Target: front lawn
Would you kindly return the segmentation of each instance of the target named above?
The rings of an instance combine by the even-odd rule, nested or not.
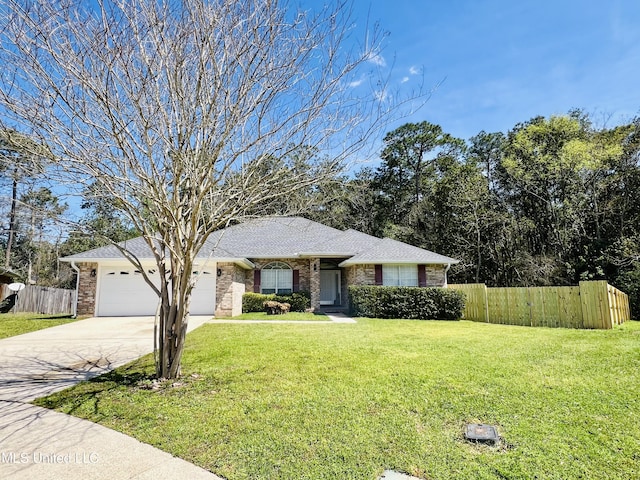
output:
[[[206,325],[189,334],[181,381],[154,388],[148,377],[153,371],[151,356],[37,403],[83,417],[133,436],[230,479],[376,479],[386,467],[427,479],[640,479],[640,322],[630,322],[612,331],[588,331],[479,324],[468,322],[358,320],[358,324],[296,324]],[[467,422],[496,424],[504,440],[499,447],[468,444],[462,434]]]
[[[0,339],[22,334],[71,322],[76,321],[76,319],[72,319],[69,315],[54,315],[27,313],[19,313],[15,314],[9,313],[4,314],[0,314]]]

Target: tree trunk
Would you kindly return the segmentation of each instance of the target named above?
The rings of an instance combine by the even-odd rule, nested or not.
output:
[[[181,372],[181,362],[188,321],[188,316],[185,310],[170,304],[167,308],[161,308],[161,315],[160,324],[164,331],[164,337],[159,344],[158,362],[156,366],[157,378],[175,379],[179,377]]]
[[[482,260],[482,243],[481,232],[478,218],[476,217],[476,221],[475,225],[476,231],[476,257],[477,257],[475,273],[475,283],[480,283],[480,275]]]
[[[179,259],[173,258],[171,262],[172,266],[170,279],[161,271],[161,306],[159,312],[159,332],[163,333],[157,340],[158,350],[156,357],[156,374],[158,378],[174,379],[179,377],[181,372],[181,361],[188,324],[188,314],[193,284],[192,274],[193,262],[189,259],[190,255],[185,252],[183,258]]]
[[[5,263],[5,268],[8,269],[10,268],[11,258],[11,252],[15,237],[16,221],[17,193],[17,187],[18,183],[17,179],[18,175],[18,170],[15,166],[12,187],[12,200],[10,213],[9,226],[9,234],[7,243]]]

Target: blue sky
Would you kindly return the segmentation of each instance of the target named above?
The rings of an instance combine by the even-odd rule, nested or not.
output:
[[[379,62],[392,71],[390,90],[407,91],[424,79],[425,88],[436,87],[429,101],[416,114],[397,123],[428,121],[441,125],[446,132],[467,139],[482,130],[508,132],[515,124],[539,115],[565,114],[571,108],[581,108],[590,113],[597,124],[612,126],[629,120],[640,113],[640,0],[554,0],[523,1],[491,0],[486,1],[458,0],[354,0],[354,16],[358,28],[377,20],[388,34]]]

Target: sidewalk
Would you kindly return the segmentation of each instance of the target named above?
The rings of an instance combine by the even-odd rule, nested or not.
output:
[[[101,374],[151,352],[153,348],[153,319],[149,317],[120,317],[112,318],[89,319],[0,340],[0,475],[2,479],[68,480],[147,479],[179,478],[221,480],[216,475],[132,438],[88,421],[25,403]],[[191,317],[188,330],[196,328],[206,321],[209,317]]]
[[[214,318],[207,321],[207,323],[214,324],[296,324],[300,325],[317,324],[344,323],[357,323],[356,320],[341,313],[337,313],[333,314],[326,314],[327,320],[281,320],[275,319],[271,320],[244,320],[224,319],[218,320]]]
[[[125,435],[88,421],[28,404],[0,401],[0,478],[14,480],[93,480],[132,479],[141,480],[172,479],[214,480],[220,478],[207,471],[176,457]]]

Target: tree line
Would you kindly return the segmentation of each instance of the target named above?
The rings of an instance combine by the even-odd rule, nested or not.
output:
[[[585,112],[576,110],[560,116],[536,117],[516,125],[508,133],[482,131],[466,141],[444,132],[442,128],[426,121],[404,125],[384,136],[379,166],[361,169],[351,178],[317,189],[318,202],[309,217],[338,228],[354,228],[376,236],[387,236],[462,260],[450,270],[450,281],[461,283],[483,282],[490,286],[523,286],[574,285],[583,280],[605,279],[629,294],[636,312],[640,307],[640,119],[614,127],[598,127]]]
[[[445,133],[441,127],[426,121],[406,124],[384,135],[378,166],[363,168],[348,177],[337,170],[323,176],[323,181],[254,207],[252,215],[300,214],[338,229],[353,228],[378,237],[386,236],[459,259],[450,272],[450,282],[463,283],[483,282],[490,286],[522,286],[573,285],[582,280],[605,279],[630,295],[635,312],[640,304],[640,119],[613,127],[596,127],[590,117],[579,110],[562,116],[536,117],[514,126],[507,134],[481,132],[466,141]],[[13,133],[13,140],[5,133],[0,148],[5,195],[5,231],[1,243],[6,266],[34,284],[73,287],[73,274],[56,258],[137,236],[139,232],[103,197],[91,186],[86,188],[79,228],[53,229],[56,219],[68,209],[46,184],[42,159],[20,154],[20,145],[27,140]],[[306,147],[292,150],[293,154],[263,165],[261,175],[298,178],[317,175],[320,152]]]

